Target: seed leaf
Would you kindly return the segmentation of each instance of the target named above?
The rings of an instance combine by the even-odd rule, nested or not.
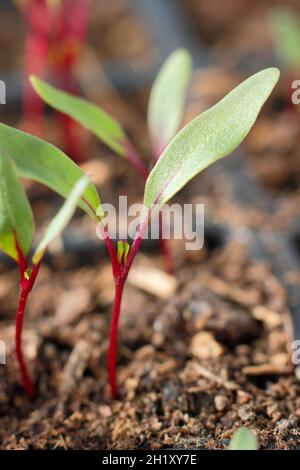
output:
[[[249,429],[244,427],[240,427],[235,433],[232,439],[230,447],[231,450],[258,450],[258,446],[256,437],[253,432]]]
[[[34,224],[32,212],[27,198],[19,179],[14,162],[2,152],[0,155],[0,249],[18,262],[19,256],[17,248],[17,243],[23,255],[26,257],[31,246],[34,234]]]
[[[50,106],[74,119],[101,139],[104,143],[118,154],[124,156],[126,152],[125,146],[127,138],[121,126],[107,113],[99,107],[82,98],[76,97],[53,86],[45,82],[34,76],[31,76],[30,80],[33,87],[40,97]]]
[[[83,175],[82,170],[69,158],[64,153],[54,146],[40,139],[1,123],[0,126],[0,153],[8,155],[15,163],[18,169],[18,173],[25,177],[36,181],[47,186],[54,191],[64,197],[68,196],[72,188]],[[84,210],[93,218],[97,220],[96,213],[97,209],[100,217],[101,213],[98,208],[102,206],[96,189],[91,182],[84,193],[79,205]]]
[[[149,209],[153,203],[161,207],[196,175],[211,164],[231,153],[245,138],[253,126],[262,106],[268,98],[279,78],[280,72],[275,68],[269,68],[257,73],[246,80],[233,90],[214,106],[198,116],[182,129],[167,147],[151,172],[146,183],[144,198],[144,203]]]
[[[296,68],[300,66],[300,21],[296,13],[288,8],[280,7],[273,10],[271,16],[271,24],[273,32],[277,54],[282,63],[289,68]]]
[[[192,68],[192,62],[190,54],[184,49],[178,49],[171,54],[163,66],[158,75],[151,91],[148,112],[148,123],[149,131],[155,150],[158,155],[163,151],[165,147],[176,134],[182,121],[184,109],[187,87],[190,79]]]
[[[123,256],[124,252],[123,241],[119,240],[121,241],[118,241],[117,246],[117,257],[118,263],[121,263]]]
[[[65,201],[62,207],[53,219],[49,225],[36,249],[32,259],[33,264],[36,265],[40,262],[49,244],[56,238],[57,238],[66,227],[70,221],[78,205],[79,200],[85,191],[90,181],[88,176],[84,175],[80,179],[76,184]]]

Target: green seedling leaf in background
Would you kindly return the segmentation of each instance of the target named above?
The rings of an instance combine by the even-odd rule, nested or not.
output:
[[[235,433],[231,441],[230,450],[258,450],[258,446],[256,437],[253,432],[249,429],[244,427],[240,427]]]
[[[271,25],[273,32],[275,42],[276,52],[280,61],[289,68],[300,68],[300,20],[296,12],[288,8],[281,7],[274,10],[271,15]]]
[[[125,145],[127,141],[126,135],[120,125],[107,113],[99,107],[82,98],[77,97],[61,90],[45,82],[34,76],[29,79],[33,87],[39,96],[50,106],[72,118],[91,131],[109,147],[118,154],[122,156],[126,155],[126,149]]]
[[[18,262],[19,261],[18,245],[24,257],[26,257],[31,246],[34,234],[34,224],[32,212],[26,195],[20,182],[14,162],[9,157],[0,152],[0,250],[1,250]]]
[[[280,72],[275,68],[270,68],[259,72],[244,81],[214,106],[198,116],[182,129],[167,147],[152,170],[147,180],[144,197],[144,204],[149,209],[154,203],[161,207],[196,175],[215,162],[233,152],[245,138],[253,126],[262,107],[272,91],[279,78]]]
[[[171,54],[163,66],[156,79],[151,92],[148,111],[148,127],[156,155],[159,156],[166,146],[178,131],[183,118],[187,88],[190,80],[192,69],[192,62],[190,54],[184,49],[178,49]]]
[[[48,187],[62,196],[66,198],[76,183],[84,174],[80,168],[68,157],[60,150],[54,146],[40,139],[1,123],[0,126],[0,153],[7,155],[15,162],[20,175],[29,179],[34,180]],[[100,217],[99,208],[101,205],[98,193],[92,183],[89,183],[78,205],[84,210],[95,220],[97,220],[96,211]]]
[[[78,181],[70,193],[61,209],[53,219],[49,225],[37,248],[36,249],[32,259],[33,264],[36,265],[41,261],[48,246],[53,240],[59,236],[69,223],[75,211],[79,201],[88,186],[90,181],[89,177],[85,175]]]

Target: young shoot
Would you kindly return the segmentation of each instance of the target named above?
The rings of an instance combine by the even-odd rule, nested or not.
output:
[[[115,287],[115,294],[110,333],[108,357],[108,373],[111,392],[114,399],[119,397],[116,373],[119,317],[124,289],[129,272],[141,245],[149,224],[165,204],[196,175],[218,160],[228,155],[238,147],[251,130],[262,107],[279,79],[279,70],[274,67],[260,71],[244,81],[214,106],[202,113],[188,124],[165,146],[166,140],[177,132],[178,116],[172,124],[164,126],[163,139],[156,143],[159,149],[165,148],[147,178],[144,193],[145,212],[137,229],[131,247],[125,239],[115,245],[110,234],[109,226],[104,218],[99,197],[94,187],[89,186],[78,204],[94,219],[102,233],[110,256]],[[0,139],[4,151],[14,159],[20,174],[43,183],[65,196],[76,171],[81,172],[79,168],[57,149],[29,135],[0,124]],[[82,100],[75,99],[35,78],[33,84],[43,98],[58,107],[75,111],[78,120],[87,121],[108,142],[126,156],[128,142],[119,126],[102,110]],[[178,75],[168,78],[175,82],[182,71],[178,68]],[[152,126],[152,135],[156,135],[156,127]],[[172,68],[172,74],[177,70]]]
[[[187,50],[179,49],[170,55],[157,76],[151,91],[148,109],[148,127],[153,150],[152,162],[147,166],[119,123],[104,110],[86,100],[64,92],[40,80],[36,77],[31,77],[31,83],[41,98],[49,105],[55,109],[73,119],[92,132],[116,154],[127,159],[141,177],[146,181],[150,172],[150,168],[160,157],[164,149],[177,132],[182,122],[185,108],[186,94],[192,71],[192,60]],[[164,257],[166,271],[173,273],[174,269],[168,243],[160,236],[161,250]]]
[[[61,209],[51,222],[37,247],[34,251],[31,258],[29,254],[34,236],[34,221],[30,205],[21,184],[15,162],[3,152],[0,156],[0,250],[12,258],[17,263],[20,274],[20,289],[18,307],[16,317],[15,344],[17,359],[19,366],[23,387],[30,398],[34,398],[34,390],[33,383],[27,368],[22,348],[22,334],[25,311],[28,298],[36,280],[42,260],[49,244],[62,232],[70,220],[78,204],[79,200],[89,184],[89,179],[86,175],[81,177],[70,192],[64,204]]]

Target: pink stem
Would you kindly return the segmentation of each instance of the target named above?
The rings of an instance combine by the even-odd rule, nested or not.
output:
[[[125,284],[131,267],[136,255],[137,254],[142,242],[144,233],[147,228],[149,219],[149,214],[148,217],[141,225],[134,240],[125,263],[119,271],[118,275],[115,279],[115,298],[110,331],[110,335],[108,357],[108,374],[112,398],[114,399],[118,399],[119,393],[117,382],[117,359],[118,337],[118,330],[121,307],[122,300]]]
[[[116,372],[117,364],[117,356],[118,334],[118,329],[120,313],[121,306],[124,289],[126,278],[120,278],[115,284],[115,297],[112,318],[110,331],[110,335],[108,357],[108,374],[112,397],[115,401],[119,396],[119,392],[117,384]]]
[[[128,160],[144,180],[146,181],[149,175],[149,170],[136,150],[133,146],[129,141],[125,141],[127,142],[122,142],[122,144],[126,151],[126,156]]]
[[[40,264],[34,266],[32,273],[30,275],[29,279],[25,279],[25,275],[27,263],[28,262],[24,263],[25,259],[23,256],[19,259],[19,267],[21,275],[20,292],[17,312],[16,316],[16,320],[15,343],[17,360],[19,364],[20,371],[22,384],[25,390],[27,395],[30,399],[34,399],[34,389],[32,381],[26,365],[22,348],[22,339],[23,325],[26,307],[28,298],[31,291],[33,287],[39,270]]]

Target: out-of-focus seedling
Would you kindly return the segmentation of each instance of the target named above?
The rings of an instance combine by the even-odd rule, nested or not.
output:
[[[213,163],[229,154],[238,147],[250,131],[263,105],[272,91],[279,78],[279,69],[271,68],[259,72],[243,82],[218,103],[194,119],[177,134],[166,147],[147,178],[144,194],[144,204],[145,210],[138,226],[131,246],[123,239],[116,247],[110,235],[109,227],[104,217],[99,198],[93,187],[88,187],[80,201],[80,206],[97,222],[106,244],[110,255],[115,286],[115,296],[111,326],[108,359],[108,374],[113,399],[119,396],[116,376],[118,326],[123,292],[130,269],[153,217],[159,214],[161,208],[183,187],[195,176]],[[33,137],[5,126],[0,126],[0,141],[6,153],[13,158],[21,174],[45,184],[62,195],[68,193],[71,182],[80,169],[61,152]],[[54,101],[57,107],[72,103],[72,110],[75,102],[76,113],[79,118],[81,111],[95,129],[100,119],[99,128],[104,137],[121,151],[125,151],[123,134],[118,125],[111,124],[111,118],[93,105],[66,95],[35,78],[31,80],[41,96],[48,102]],[[160,149],[164,147],[166,139],[176,132],[178,123],[164,126],[163,139],[157,143]],[[178,76],[173,76],[174,82]],[[108,125],[103,127],[103,121]]]
[[[44,105],[42,101],[33,91],[28,80],[29,75],[33,73],[45,78],[49,72],[57,83],[66,91],[78,94],[80,89],[75,77],[74,69],[79,59],[85,40],[89,14],[90,0],[14,0],[21,11],[27,27],[24,57],[24,83],[23,114],[22,118],[24,127],[39,136],[43,135],[43,123]],[[82,152],[77,126],[72,119],[57,112],[57,120],[62,133],[63,146],[68,155],[78,163],[82,160]]]
[[[235,432],[230,445],[230,450],[258,450],[258,445],[256,437],[254,433],[249,429],[245,427],[241,427]]]
[[[68,223],[89,183],[89,178],[83,175],[70,190],[64,205],[49,225],[43,237],[34,252],[32,258],[29,254],[34,236],[34,221],[30,205],[20,182],[15,162],[4,152],[0,153],[0,250],[15,260],[18,266],[20,274],[20,289],[19,300],[16,318],[15,347],[21,375],[22,382],[28,396],[33,399],[34,393],[34,387],[25,362],[22,347],[22,335],[24,316],[28,297],[35,283],[42,259],[48,246],[64,229]]]
[[[299,104],[299,82],[300,60],[300,18],[297,12],[287,7],[278,7],[273,9],[271,16],[271,29],[273,33],[273,41],[275,52],[284,69],[284,77],[283,75],[285,106],[285,110],[296,112],[300,110],[299,106],[294,106],[295,104]]]

